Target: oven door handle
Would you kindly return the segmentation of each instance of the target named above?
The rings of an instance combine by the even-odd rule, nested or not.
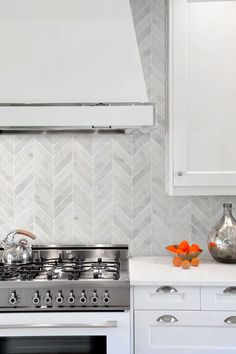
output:
[[[73,328],[95,328],[99,329],[106,328],[117,328],[118,323],[116,322],[118,321],[106,321],[108,322],[100,323],[84,323],[72,324],[64,323],[66,324],[59,323],[52,323],[24,324],[12,324],[0,325],[0,329],[21,329],[44,328],[42,329],[47,328],[47,329],[54,328],[58,329]]]

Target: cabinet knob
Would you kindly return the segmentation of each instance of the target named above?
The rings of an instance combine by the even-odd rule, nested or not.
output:
[[[230,324],[236,324],[236,316],[229,316],[231,317],[227,317],[224,321],[225,323]]]
[[[177,171],[177,176],[179,177],[183,176],[183,171]]]
[[[173,323],[178,322],[178,320],[175,316],[169,315],[163,315],[159,317],[158,317],[156,321],[162,323]]]
[[[159,287],[156,291],[158,293],[176,293],[177,291],[178,290],[173,287],[169,286],[161,286],[163,287]]]

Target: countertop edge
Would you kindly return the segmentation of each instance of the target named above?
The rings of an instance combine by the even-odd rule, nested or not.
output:
[[[130,281],[130,286],[143,286],[170,285],[175,286],[205,286],[203,287],[207,286],[211,287],[212,286],[235,286],[236,288],[236,281],[217,281],[211,282],[207,281],[203,282],[191,281],[184,281],[186,282],[180,281],[171,281],[173,280],[167,281],[169,280],[165,281],[151,280],[149,281]]]

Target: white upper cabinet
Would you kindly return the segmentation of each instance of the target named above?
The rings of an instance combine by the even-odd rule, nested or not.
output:
[[[167,185],[168,193],[172,195],[193,195],[236,194],[236,0],[229,1],[223,0],[169,0],[169,99],[168,122],[168,175]]]

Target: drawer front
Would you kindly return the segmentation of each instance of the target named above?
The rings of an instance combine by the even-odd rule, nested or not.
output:
[[[200,311],[161,311],[135,310],[135,354],[190,354],[218,354],[235,353],[236,349],[236,312],[216,312],[210,311],[206,312]]]
[[[236,287],[230,287],[224,286],[226,287],[202,287],[201,290],[201,306],[202,310],[227,310],[236,311]]]
[[[155,285],[157,286],[143,287],[134,287],[134,308],[137,309],[175,309],[173,310],[183,309],[183,310],[187,309],[200,310],[200,287],[185,287],[173,286],[169,285],[163,286]]]

